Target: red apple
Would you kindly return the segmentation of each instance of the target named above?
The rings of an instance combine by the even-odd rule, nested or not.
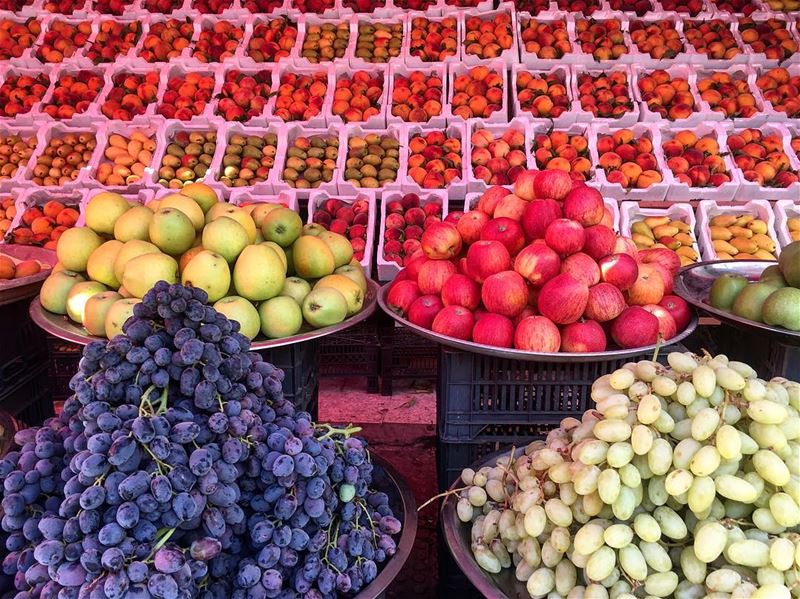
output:
[[[489,276],[484,282],[481,289],[481,298],[484,306],[488,311],[512,318],[521,312],[528,303],[528,289],[524,278],[515,271],[507,270]]]
[[[665,295],[658,304],[663,307],[672,315],[677,327],[677,331],[683,331],[688,325],[691,320],[691,310],[687,302],[680,297],[675,295]]]
[[[509,192],[507,188],[499,186],[492,186],[485,191],[479,199],[478,203],[476,208],[485,213],[491,218],[497,205]]]
[[[589,288],[589,293],[586,308],[584,312],[584,317],[601,322],[605,322],[615,319],[626,307],[625,299],[620,289],[609,283],[602,282]]]
[[[564,171],[556,169],[538,171],[535,177],[533,186],[534,192],[536,198],[544,199],[549,198],[558,201],[563,200],[569,194],[572,189],[572,177]]]
[[[420,255],[412,255],[411,257],[407,256],[406,259],[405,266],[402,272],[407,273],[410,280],[417,281],[420,267],[429,260],[422,252]]]
[[[561,265],[561,261],[558,255],[544,243],[540,242],[535,242],[527,246],[515,257],[514,264],[514,270],[535,286],[541,286],[559,273]]]
[[[583,185],[585,186],[575,188],[567,194],[564,200],[563,207],[564,217],[578,221],[583,226],[592,226],[600,223],[603,218],[605,206],[602,195],[596,189]]]
[[[586,320],[573,323],[566,325],[561,331],[561,342],[560,351],[576,353],[599,352],[605,351],[607,343],[605,333],[602,326],[598,322],[591,320]]]
[[[561,207],[555,200],[549,199],[535,200],[527,203],[521,222],[526,235],[530,240],[543,239],[548,225],[556,219],[562,218],[562,212]]]
[[[429,260],[421,266],[417,277],[417,281],[421,295],[436,294],[440,294],[443,286],[447,280],[457,272],[457,268],[452,262],[444,260]]]
[[[659,334],[662,340],[666,341],[673,338],[677,333],[677,326],[675,321],[671,314],[663,307],[659,305],[648,304],[643,306],[644,309],[654,315],[658,319],[659,325]]]
[[[443,303],[438,295],[424,295],[417,298],[409,307],[407,317],[409,321],[418,326],[428,329],[430,329],[436,316],[444,307]]]
[[[442,287],[441,292],[441,298],[444,305],[460,305],[472,311],[478,307],[481,301],[481,288],[477,283],[465,275],[461,274],[454,274],[447,279]]]
[[[432,330],[437,333],[451,337],[464,340],[470,340],[474,323],[474,318],[473,313],[461,306],[452,305],[446,306],[437,314],[432,323]]]
[[[531,201],[537,197],[534,187],[538,172],[533,170],[525,170],[520,173],[514,183],[514,194],[527,201]]]
[[[489,220],[489,216],[484,212],[479,210],[471,210],[463,215],[456,224],[456,228],[461,236],[463,243],[467,245],[471,244],[480,239],[481,230]]]
[[[422,235],[421,241],[422,249],[429,258],[440,260],[445,259],[449,259],[455,256],[460,252],[462,245],[462,240],[454,224],[441,222],[436,222],[427,228]]]
[[[513,256],[520,251],[525,244],[524,233],[520,224],[515,220],[505,217],[492,219],[482,228],[480,240],[495,240],[501,242],[506,248],[511,256]]]
[[[661,301],[664,295],[664,284],[663,279],[658,270],[651,265],[647,264],[640,264],[638,267],[638,276],[635,282],[627,291],[627,301],[629,305],[637,305],[656,304]]]
[[[453,211],[448,213],[448,215],[443,219],[443,223],[444,222],[452,224],[457,225],[458,221],[463,217],[464,213],[463,211]],[[431,216],[437,216],[435,215],[428,215]]]
[[[513,320],[514,325],[515,327],[525,318],[529,316],[534,316],[538,315],[538,314],[534,307],[528,304]]]
[[[613,285],[621,290],[627,290],[633,285],[638,276],[638,265],[634,259],[627,254],[622,254],[618,253],[602,258],[599,262],[602,280]]]
[[[654,344],[658,341],[659,321],[655,316],[639,306],[632,306],[625,309],[613,322],[611,326],[611,335],[614,341],[622,348],[635,348]]]
[[[469,246],[467,253],[467,269],[471,277],[479,283],[483,283],[490,275],[511,269],[511,259],[507,248],[499,241],[487,240],[485,241],[478,241]]]
[[[638,255],[638,261],[647,264],[656,262],[664,266],[673,277],[677,274],[681,267],[680,259],[676,252],[667,248],[650,248],[648,249],[639,250]]]
[[[588,299],[588,285],[576,279],[570,274],[562,273],[547,282],[542,289],[538,298],[538,308],[539,312],[557,324],[567,324],[577,321],[584,312]]]
[[[652,262],[647,264],[655,269],[659,274],[661,278],[664,283],[664,294],[671,294],[673,290],[673,286],[674,280],[673,276],[670,272],[662,263],[658,262]]]
[[[517,326],[514,337],[514,347],[518,349],[534,352],[542,352],[553,353],[558,351],[561,344],[561,340],[559,330],[553,322],[544,316],[530,316],[520,321]]]
[[[617,236],[615,242],[613,253],[618,254],[626,254],[636,259],[638,254],[638,250],[633,240],[629,237]]]
[[[516,221],[520,221],[529,203],[515,194],[508,194],[498,203],[495,209],[493,218],[497,218],[506,217]]]
[[[499,314],[489,313],[485,313],[478,317],[472,331],[472,341],[485,345],[510,348],[513,344],[515,327],[511,320]]]
[[[613,230],[614,228],[614,215],[611,209],[606,205],[604,207],[604,215],[599,224],[603,225]]]
[[[422,295],[419,287],[417,283],[409,280],[402,280],[393,283],[387,295],[387,303],[393,311],[402,315],[406,314],[411,304]]]
[[[545,240],[548,246],[561,255],[566,256],[580,251],[583,247],[585,240],[585,235],[583,227],[577,221],[564,218],[560,218],[551,222],[547,227],[545,234]]]
[[[611,229],[601,224],[597,224],[585,228],[585,241],[583,251],[596,260],[598,260],[613,253],[616,240],[616,235]]]
[[[461,256],[456,262],[456,267],[458,270],[459,274],[470,276],[469,271],[469,264],[466,256]]]
[[[569,274],[589,287],[597,284],[600,280],[600,270],[595,260],[583,252],[579,252],[566,257],[561,265],[560,272]]]

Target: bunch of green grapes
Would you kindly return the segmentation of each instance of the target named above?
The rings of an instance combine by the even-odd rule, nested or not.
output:
[[[800,595],[800,384],[783,379],[761,380],[749,365],[719,357],[674,352],[667,356],[668,367],[653,361],[633,362],[595,381],[590,394],[597,407],[584,413],[581,419],[567,418],[542,441],[536,441],[487,468],[463,471],[456,512],[463,523],[472,523],[472,549],[478,564],[491,574],[514,566],[517,579],[526,582],[531,597],[602,598],[671,597],[678,599],[718,599],[729,598],[782,599]]]

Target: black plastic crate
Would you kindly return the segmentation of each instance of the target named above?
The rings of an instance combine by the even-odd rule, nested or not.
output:
[[[362,323],[337,334],[326,336],[321,340],[319,350],[319,378],[344,376],[357,377],[362,377],[367,381],[367,393],[377,393],[380,370],[380,340],[377,323],[371,318]]]
[[[40,424],[48,417],[54,414],[53,405],[48,384],[47,365],[42,363],[32,368],[25,368],[19,371],[15,365],[13,371],[17,373],[13,380],[5,382],[0,389],[0,409],[10,414],[28,425],[35,425]]]
[[[753,367],[761,378],[768,380],[775,377],[783,377],[796,381],[800,381],[800,347],[778,341],[774,337],[763,332],[751,332],[723,324],[715,327],[712,335],[716,345],[714,353],[723,353],[730,359],[744,362]]]
[[[435,381],[437,377],[439,357],[439,345],[420,336],[403,327],[393,326],[386,329],[381,339],[381,394],[386,395],[391,395],[394,381],[403,380],[426,380]]]
[[[78,369],[78,364],[82,355],[83,346],[48,335],[47,339],[48,361],[48,373],[51,383],[51,390],[54,401],[64,401],[73,394],[68,384]]]
[[[30,298],[21,300],[0,306],[0,355],[0,363],[5,363],[19,356],[24,356],[32,362],[46,359],[45,334],[30,318],[28,311]]]
[[[319,366],[317,345],[314,341],[289,345],[260,351],[265,360],[284,371],[283,390],[285,398],[291,401],[301,409],[308,409],[315,400],[318,390]]]

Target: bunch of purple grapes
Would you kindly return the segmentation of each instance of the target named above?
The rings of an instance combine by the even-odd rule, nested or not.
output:
[[[309,414],[296,411],[281,393],[283,373],[249,350],[249,340],[238,332],[239,325],[209,307],[203,290],[159,282],[136,306],[121,335],[109,341],[87,344],[62,414],[40,428],[21,431],[15,439],[20,448],[0,461],[3,489],[0,510],[6,556],[0,569],[1,599],[207,599],[315,598],[354,594],[376,577],[379,565],[396,551],[392,536],[400,530],[384,494],[370,491],[372,467],[365,443],[332,428],[316,429]]]

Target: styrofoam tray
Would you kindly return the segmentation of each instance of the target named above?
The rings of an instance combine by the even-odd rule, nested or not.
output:
[[[409,68],[419,69],[437,65],[442,62],[449,63],[460,63],[462,58],[462,52],[461,41],[463,38],[463,14],[459,13],[453,14],[446,17],[435,17],[416,11],[409,11],[406,15],[408,25],[401,52],[402,62]],[[411,54],[410,43],[411,35],[414,30],[413,26],[414,20],[420,18],[425,19],[430,22],[441,22],[446,18],[455,20],[456,28],[456,46],[454,50],[454,54],[446,57],[443,61],[430,61],[424,60],[418,56]]]
[[[577,119],[576,99],[573,95],[574,87],[572,80],[572,72],[567,66],[555,66],[547,70],[540,70],[530,69],[522,65],[515,64],[512,68],[509,83],[511,88],[512,104],[511,116],[526,119],[535,123],[547,123],[554,128],[563,128],[572,125]],[[522,109],[519,99],[519,91],[517,87],[517,77],[522,72],[530,73],[543,80],[548,74],[554,73],[563,78],[566,93],[570,101],[570,109],[555,118],[544,118],[534,117],[530,111]]]
[[[740,16],[734,24],[735,31],[739,41],[749,58],[748,63],[765,68],[776,67],[783,63],[785,64],[791,62],[798,57],[798,52],[784,60],[774,59],[767,58],[764,52],[759,53],[754,50],[751,44],[745,42],[741,36]],[[789,34],[791,40],[800,46],[800,38],[797,33],[791,26],[791,21],[787,20],[785,15],[781,14],[772,13],[768,11],[760,11],[747,15],[751,18],[758,24],[771,18],[783,20],[784,28]]]
[[[697,239],[696,232],[696,220],[694,210],[690,204],[686,203],[677,203],[671,204],[663,208],[641,208],[637,202],[626,201],[621,203],[620,208],[620,233],[624,236],[631,237],[631,225],[635,222],[637,222],[651,216],[655,217],[666,216],[673,220],[679,220],[689,225],[690,229],[689,235],[692,237],[693,241],[692,247],[700,259],[700,250]]]
[[[87,126],[98,122],[107,120],[99,111],[99,100],[111,84],[107,78],[107,71],[110,65],[103,65],[86,69],[71,65],[68,61],[52,67],[51,76],[51,85],[42,100],[34,110],[35,121],[42,123],[61,122],[76,126]],[[75,113],[71,118],[65,119],[54,118],[45,112],[45,106],[54,104],[52,98],[55,90],[59,85],[62,77],[75,75],[84,71],[89,71],[103,79],[103,85],[85,111],[81,113]]]
[[[284,167],[286,160],[286,151],[279,155],[273,168],[276,172],[276,177],[273,184],[274,192],[291,191],[300,199],[307,199],[312,191],[326,191],[332,194],[338,193],[337,181],[339,177],[339,157],[345,149],[345,144],[342,140],[343,134],[342,128],[333,125],[326,128],[312,129],[294,124],[281,125],[284,132],[283,137],[285,141],[284,148],[287,150],[292,147],[296,138],[302,136],[310,138],[319,135],[329,135],[334,136],[338,139],[337,166],[334,170],[333,177],[330,182],[325,182],[315,188],[296,188],[289,185],[283,178]]]
[[[337,172],[335,178],[337,186],[337,193],[354,196],[365,191],[372,193],[378,198],[390,191],[397,191],[401,189],[401,174],[407,165],[403,150],[404,132],[402,126],[392,125],[382,130],[365,129],[362,125],[352,123],[341,128],[340,149],[337,161]],[[368,134],[377,134],[392,137],[399,142],[399,155],[398,160],[399,166],[395,181],[382,187],[373,189],[358,187],[344,179],[344,174],[349,154],[349,141],[351,137],[362,137]]]
[[[467,181],[468,191],[473,192],[483,191],[491,185],[475,177],[471,159],[472,153],[472,134],[480,129],[488,129],[497,140],[507,131],[515,130],[521,132],[524,136],[524,142],[522,150],[526,158],[526,170],[535,169],[535,164],[530,152],[532,141],[530,134],[529,121],[516,117],[507,124],[494,125],[480,119],[470,119],[466,125],[466,147],[464,151],[464,160],[469,163],[467,170]]]
[[[733,80],[746,80],[750,92],[754,97],[758,111],[756,115],[746,118],[729,118],[721,112],[713,110],[709,103],[700,98],[699,102],[700,112],[706,114],[717,114],[722,116],[722,120],[732,123],[734,127],[759,127],[767,121],[768,116],[765,110],[765,102],[756,84],[756,75],[754,70],[746,65],[734,65],[725,69],[710,69],[696,68],[695,73],[698,89],[701,82],[715,73],[723,72],[729,74]]]
[[[33,137],[38,142],[38,127],[34,126],[15,126],[7,120],[0,120],[0,136],[13,135],[19,135],[24,139]],[[13,177],[0,180],[0,191],[5,192],[19,187],[24,181],[23,173],[25,172],[28,162],[24,164],[19,164]],[[35,153],[36,148],[34,148],[30,157]]]
[[[403,192],[414,192],[421,196],[434,190],[421,187],[408,177],[409,140],[419,133],[423,134],[437,129],[414,124],[404,126],[404,141],[401,145],[401,170],[398,176]],[[447,138],[458,138],[461,142],[462,172],[461,177],[452,181],[443,188],[452,199],[463,199],[467,190],[467,179],[468,159],[465,155],[466,147],[466,131],[463,123],[452,123],[444,130]]]
[[[774,204],[775,222],[775,227],[778,240],[782,248],[793,242],[788,229],[788,219],[792,217],[796,218],[800,217],[800,200],[780,200]]]
[[[712,261],[719,259],[713,247],[709,229],[710,222],[713,217],[723,214],[752,214],[767,223],[769,236],[776,242],[776,257],[780,251],[780,244],[775,232],[775,217],[769,202],[765,200],[753,200],[737,205],[721,206],[712,200],[704,200],[699,203],[697,210],[697,223],[696,238],[699,242],[701,248],[703,260]]]
[[[390,65],[398,64],[402,64],[402,59],[403,42],[408,35],[409,24],[405,15],[393,16],[390,14],[385,18],[369,17],[361,13],[351,15],[351,27],[355,36],[352,41],[352,45],[348,48],[347,59],[350,66],[354,70],[358,69],[363,70],[375,66],[382,66],[388,69]],[[386,62],[372,61],[368,61],[356,55],[357,46],[359,38],[359,27],[361,23],[373,24],[394,25],[398,24],[402,25],[401,40],[398,57],[389,57]]]
[[[286,122],[281,118],[275,115],[276,96],[272,97],[267,105],[266,119],[270,122],[291,125],[301,124],[305,127],[312,129],[324,128],[327,124],[326,115],[330,113],[334,87],[335,87],[334,71],[332,63],[324,63],[310,67],[297,67],[290,63],[283,61],[274,69],[273,82],[273,89],[277,90],[282,85],[282,81],[285,74],[292,74],[312,76],[316,73],[324,73],[327,81],[325,97],[319,114],[306,121],[290,121]]]
[[[375,246],[375,222],[378,209],[376,195],[369,190],[362,190],[354,195],[342,194],[330,194],[324,191],[318,191],[314,190],[309,196],[308,203],[308,214],[307,223],[312,223],[314,214],[321,203],[329,199],[340,199],[344,204],[350,205],[359,200],[366,200],[369,206],[364,255],[360,263],[367,277],[370,277],[373,251]]]
[[[789,124],[793,122],[800,122],[800,113],[794,116],[790,116],[785,112],[777,110],[771,102],[765,98],[762,90],[756,85],[759,78],[767,73],[771,69],[764,67],[752,67],[754,72],[753,81],[753,85],[756,90],[758,97],[763,102],[763,111],[766,116],[766,121],[772,123],[776,121]],[[784,66],[791,77],[800,76],[800,62],[789,64]]]
[[[629,127],[640,120],[640,109],[635,97],[632,69],[627,65],[620,64],[607,69],[592,69],[576,67],[572,69],[572,75],[571,82],[572,86],[571,95],[574,100],[573,111],[576,115],[576,123],[604,123],[616,127]],[[618,119],[595,116],[592,112],[584,110],[580,102],[579,85],[578,80],[581,75],[588,75],[594,77],[616,71],[625,72],[628,84],[628,92],[632,105],[631,110]]]
[[[193,20],[194,30],[192,41],[190,45],[191,49],[188,56],[183,58],[184,64],[196,67],[202,67],[207,65],[216,66],[224,61],[210,61],[206,62],[202,61],[195,55],[196,49],[196,45],[204,31],[213,30],[214,25],[219,22],[230,23],[232,26],[241,31],[242,36],[239,40],[233,56],[224,59],[225,64],[226,62],[239,59],[244,55],[244,42],[245,40],[247,19],[243,17],[235,18],[221,18],[216,15],[202,14]]]
[[[218,162],[217,157],[223,150],[220,140],[220,133],[223,127],[223,123],[219,118],[212,117],[208,118],[196,118],[188,122],[167,120],[165,125],[159,128],[157,135],[158,142],[154,155],[153,174],[148,184],[156,189],[160,189],[165,186],[159,184],[158,173],[162,165],[162,161],[168,146],[173,140],[175,133],[179,131],[196,132],[208,132],[212,131],[216,133],[216,145],[214,155],[202,181],[208,184],[214,180],[213,165]],[[180,187],[170,188],[177,191]]]
[[[330,93],[331,98],[328,104],[328,111],[325,116],[328,125],[335,124],[343,127],[346,123],[340,115],[334,115],[332,111],[334,100],[335,90],[339,80],[345,78],[352,78],[356,72],[366,72],[373,76],[379,76],[382,80],[382,90],[377,102],[379,113],[371,116],[365,121],[352,121],[352,124],[356,124],[365,129],[382,129],[386,127],[387,106],[390,102],[388,91],[389,70],[388,65],[376,64],[372,65],[365,63],[367,67],[356,69],[346,64],[334,64],[334,91]]]
[[[504,13],[510,16],[509,30],[512,40],[512,44],[510,48],[503,50],[497,58],[502,59],[507,66],[511,66],[519,61],[519,48],[517,42],[517,24],[515,8],[513,2],[500,2],[497,9],[488,11],[477,9],[468,11],[463,13],[462,27],[460,32],[459,43],[462,55],[462,61],[464,65],[472,66],[483,64],[492,59],[481,57],[467,53],[466,48],[465,39],[468,32],[467,27],[467,22],[472,18],[476,17],[485,22],[487,22],[499,15]]]
[[[529,132],[531,156],[531,168],[537,170],[541,170],[536,160],[535,154],[536,148],[534,148],[535,139],[538,134],[547,133],[551,132],[552,127],[545,123],[531,123],[529,126]],[[569,136],[582,135],[589,141],[590,137],[589,125],[584,123],[576,123],[564,128],[557,128],[557,130],[566,132]],[[596,171],[598,167],[593,163],[590,170],[591,177],[586,180],[587,185],[598,188],[600,187],[596,177]],[[592,158],[587,145],[587,159],[592,163]]]
[[[618,183],[612,183],[608,182],[604,168],[597,166],[596,171],[596,177],[603,195],[618,200],[663,200],[672,181],[671,173],[664,163],[661,147],[661,138],[659,128],[653,124],[643,123],[637,123],[627,128],[633,132],[634,140],[647,135],[652,141],[653,153],[663,180],[644,189],[635,188],[625,189]],[[610,135],[621,127],[610,127],[606,124],[600,123],[590,125],[589,136],[589,145],[593,165],[599,165],[599,158],[597,146],[598,137],[602,135]]]
[[[800,182],[796,182],[786,188],[764,187],[745,179],[739,168],[740,184],[735,200],[754,200],[758,199],[771,200],[793,200],[800,197]],[[787,128],[779,123],[766,123],[759,128],[764,136],[775,132],[783,138],[783,151],[787,155],[791,169],[796,173],[800,175],[800,160],[791,147],[791,137]],[[728,129],[728,135],[735,133],[736,129]]]
[[[502,103],[500,109],[493,112],[488,117],[480,118],[485,123],[503,123],[508,122],[508,105],[509,87],[508,74],[505,63],[502,59],[484,60],[480,65],[488,68],[490,73],[499,74],[502,78]],[[462,75],[468,75],[473,68],[464,64],[457,64],[453,63],[448,66],[448,88],[447,101],[443,109],[448,123],[464,123],[465,119],[453,114],[452,100],[455,94],[455,80]]]
[[[639,80],[652,71],[634,68],[633,73],[634,82],[633,87],[636,101],[639,103],[642,122],[667,123],[673,123],[677,126],[692,127],[702,122],[723,119],[723,114],[709,111],[705,113],[701,108],[702,104],[696,83],[697,79],[695,68],[687,64],[676,64],[663,69],[670,75],[670,80],[681,79],[687,81],[690,92],[694,99],[694,110],[690,116],[684,119],[671,120],[662,118],[660,114],[651,110],[645,100],[639,87]]]
[[[705,122],[694,126],[692,130],[699,139],[707,135],[712,135],[717,141],[726,168],[731,180],[718,187],[691,187],[678,181],[667,164],[667,159],[662,149],[662,154],[666,168],[670,170],[672,180],[666,195],[666,200],[690,200],[711,199],[719,201],[731,201],[735,197],[741,182],[740,174],[727,150],[727,137],[724,127],[714,122]],[[684,128],[676,126],[662,128],[661,144],[671,139]]]
[[[35,16],[28,17],[13,13],[1,16],[0,18],[3,22],[8,21],[23,25],[28,26],[28,21],[33,20],[38,22],[40,26],[40,31],[38,36],[36,36],[31,45],[24,49],[20,57],[10,57],[0,60],[0,63],[22,67],[26,67],[30,68],[39,66],[41,63],[35,58],[35,51],[41,44],[45,34],[46,23],[44,18],[40,16]]]
[[[442,220],[448,215],[448,195],[446,191],[442,190],[425,190],[421,192],[410,191],[394,192],[386,194],[380,203],[380,220],[379,235],[376,240],[376,253],[377,273],[379,281],[392,281],[403,268],[396,263],[385,260],[383,251],[384,243],[386,212],[386,207],[389,202],[400,199],[407,193],[418,193],[420,200],[420,206],[423,206],[433,199],[438,199],[442,205]]]
[[[240,206],[257,203],[275,203],[280,204],[294,211],[299,213],[299,203],[297,197],[293,192],[283,191],[276,194],[259,194],[254,192],[251,188],[244,187],[240,188],[232,188],[228,202],[233,205]]]
[[[392,61],[389,66],[387,96],[387,110],[386,115],[387,125],[402,125],[411,124],[392,114],[393,106],[393,95],[395,87],[395,76],[407,77],[413,72],[419,71],[431,77],[436,76],[441,82],[442,93],[439,99],[441,109],[440,114],[429,118],[426,122],[420,124],[434,128],[444,128],[447,123],[445,108],[447,97],[447,68],[445,63],[428,63],[428,66],[416,68],[406,66],[402,63]]]
[[[276,12],[268,16],[262,15],[254,15],[246,19],[245,33],[239,58],[239,61],[242,66],[253,67],[261,67],[265,65],[285,63],[293,63],[298,56],[299,46],[298,39],[300,34],[299,29],[299,24],[291,18],[280,12]],[[265,24],[278,19],[285,19],[298,30],[292,47],[287,56],[282,58],[277,61],[263,62],[258,62],[250,56],[249,49],[250,43],[256,36],[256,30],[259,25]]]
[[[711,19],[684,19],[683,27],[684,33],[684,39],[686,40],[685,32],[690,28],[690,20],[698,23],[720,21],[727,26],[727,27],[740,50],[739,54],[729,59],[713,59],[708,57],[706,53],[699,52],[688,40],[686,44],[689,57],[690,64],[698,65],[708,68],[725,68],[734,64],[745,64],[749,61],[749,57],[745,52],[741,41],[735,33],[734,23],[735,19],[729,16],[724,16],[717,14]]]
[[[148,186],[153,178],[153,173],[157,168],[154,163],[156,158],[155,154],[157,149],[158,132],[165,122],[162,118],[156,118],[139,124],[116,121],[107,122],[103,127],[104,131],[102,146],[93,158],[89,177],[94,184],[106,191],[112,191],[118,193],[132,193]],[[128,185],[116,186],[103,185],[96,178],[96,173],[100,164],[110,162],[105,156],[105,151],[109,144],[110,137],[115,134],[119,134],[129,139],[134,130],[140,131],[152,139],[156,147],[152,152],[150,164],[146,166],[140,181]]]
[[[159,77],[155,99],[145,106],[145,112],[135,116],[128,122],[145,126],[157,115],[155,111],[159,101],[158,93],[161,88],[161,76],[157,65],[136,60],[126,60],[110,64],[105,73],[105,85],[93,103],[96,108],[97,116],[105,119],[109,118],[103,114],[101,108],[108,98],[109,93],[115,88],[114,79],[118,76],[125,74],[132,74],[138,76],[143,76],[152,72],[158,73]],[[107,119],[112,123],[115,119]]]
[[[97,186],[89,175],[100,151],[105,142],[105,128],[99,125],[91,126],[71,126],[64,123],[57,122],[41,127],[37,133],[38,140],[36,149],[32,155],[22,176],[19,180],[19,184],[39,189],[57,189],[72,190]],[[61,137],[68,133],[84,133],[89,132],[94,134],[96,145],[92,156],[87,165],[81,168],[78,176],[70,182],[60,186],[45,186],[39,187],[32,182],[33,174],[33,169],[37,163],[37,159],[44,151],[53,137]]]
[[[517,44],[519,48],[521,65],[530,69],[538,69],[543,70],[558,66],[574,64],[583,60],[577,53],[575,45],[573,20],[570,14],[562,11],[540,12],[536,17],[527,12],[517,12]],[[540,23],[554,24],[562,22],[568,35],[571,51],[565,54],[559,59],[546,59],[540,58],[534,53],[528,52],[522,38],[523,27],[532,19]]]
[[[237,123],[226,123],[221,126],[218,138],[218,145],[222,143],[222,150],[216,153],[210,169],[213,173],[213,179],[225,197],[230,197],[234,189],[241,189],[234,187],[228,187],[221,183],[220,179],[225,167],[223,163],[225,152],[229,144],[230,137],[235,134],[240,134],[246,136],[252,135],[262,137],[268,132],[276,134],[277,138],[276,152],[273,165],[270,170],[266,181],[243,187],[254,195],[273,195],[275,191],[275,183],[279,174],[276,168],[278,160],[278,156],[286,153],[286,142],[284,126],[274,123],[267,126],[259,127]]]
[[[81,50],[80,54],[89,61],[93,62],[86,54],[87,50],[94,45],[103,45],[97,39],[101,27],[104,22],[113,21],[127,26],[137,22],[139,28],[138,36],[133,44],[124,52],[115,56],[114,60],[106,61],[101,61],[94,64],[101,65],[107,65],[122,59],[131,59],[135,58],[137,49],[143,38],[144,29],[143,24],[143,18],[147,15],[133,11],[131,12],[126,11],[124,16],[97,15],[97,13],[89,12],[88,14],[92,18],[92,34],[87,43]]]

